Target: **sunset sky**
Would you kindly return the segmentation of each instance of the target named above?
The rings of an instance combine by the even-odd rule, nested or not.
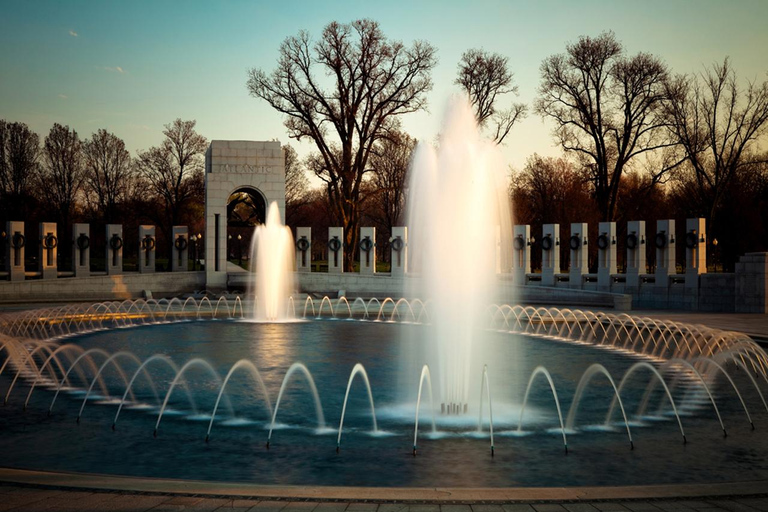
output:
[[[245,85],[248,68],[274,69],[281,40],[304,29],[317,36],[328,21],[346,22],[365,17],[379,21],[386,36],[409,43],[417,38],[428,41],[438,49],[439,64],[432,75],[435,85],[429,97],[430,111],[403,117],[404,129],[418,138],[434,139],[445,100],[457,89],[453,83],[460,54],[468,48],[479,47],[508,56],[520,93],[516,100],[531,104],[537,92],[540,62],[581,35],[593,35],[612,29],[629,53],[643,51],[661,56],[675,72],[700,72],[704,66],[729,56],[741,78],[765,80],[768,69],[768,1],[756,0],[721,1],[691,0],[585,2],[523,1],[448,2],[444,1],[390,0],[383,2],[313,1],[264,2],[260,1],[131,1],[2,1],[0,8],[0,119],[25,122],[43,137],[54,122],[69,124],[85,138],[99,128],[107,128],[125,140],[132,153],[160,142],[162,126],[178,117],[198,120],[198,131],[209,139],[278,140],[293,143],[303,155],[311,146],[289,141],[281,117],[264,102],[248,96]],[[531,153],[558,154],[550,134],[551,127],[534,114],[514,128],[503,151],[510,165],[519,167]]]

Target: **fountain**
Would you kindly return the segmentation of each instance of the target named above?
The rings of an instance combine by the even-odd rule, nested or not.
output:
[[[455,486],[481,487],[664,484],[768,478],[768,439],[759,427],[768,423],[768,354],[745,334],[623,314],[505,304],[497,272],[508,269],[502,247],[510,247],[511,219],[497,149],[480,138],[467,100],[453,99],[437,147],[421,143],[414,156],[408,202],[409,246],[415,276],[406,294],[416,298],[307,297],[297,309],[294,303],[293,242],[275,203],[270,204],[265,226],[256,227],[250,252],[255,276],[247,298],[134,300],[67,306],[0,315],[0,391],[9,407],[0,408],[0,465],[33,469],[274,484],[438,487]],[[418,452],[418,462],[406,462],[402,454]],[[403,361],[393,356],[400,342]]]
[[[290,229],[282,224],[277,203],[273,201],[268,208],[266,223],[255,228],[250,250],[251,264],[255,275],[249,286],[248,297],[253,300],[252,318],[259,322],[279,322],[291,320],[296,314],[290,310],[291,298],[296,289],[293,265],[294,253],[293,237]]]
[[[438,384],[435,389],[442,410],[449,414],[466,413],[470,407],[474,410],[479,406],[474,386],[481,380],[483,364],[494,364],[494,354],[488,352],[487,335],[480,330],[484,309],[499,297],[497,274],[497,248],[510,246],[509,240],[496,240],[499,233],[507,235],[511,232],[511,217],[504,177],[505,168],[496,145],[481,138],[472,109],[466,97],[456,96],[450,100],[437,148],[426,142],[419,143],[413,158],[407,204],[412,268],[422,279],[412,281],[410,295],[421,298],[430,303],[431,322],[427,329],[427,343],[407,343],[420,348],[405,350],[405,361],[428,364]],[[410,382],[408,392],[412,393],[413,387]]]
[[[487,354],[494,354],[469,387],[468,397],[478,396],[475,414],[440,414],[438,382],[429,365],[421,364],[412,390],[415,403],[403,404],[393,383],[399,365],[390,356],[399,330],[427,334],[432,327],[435,301],[378,299],[335,300],[306,298],[301,318],[313,322],[251,323],[237,299],[142,300],[70,306],[0,316],[0,388],[9,406],[0,409],[4,435],[0,437],[0,464],[45,469],[224,480],[337,485],[582,485],[708,481],[768,476],[761,462],[768,453],[768,440],[760,428],[768,419],[768,355],[745,335],[649,318],[569,309],[499,305],[486,306],[476,318]],[[517,380],[493,367],[514,358],[516,371],[527,382],[519,409],[498,397]],[[406,448],[424,461],[413,467],[400,458]],[[489,446],[495,465],[486,466],[481,455]],[[211,339],[227,341],[212,351]],[[684,443],[695,443],[696,450],[685,450]],[[592,464],[593,471],[583,472],[584,463]],[[334,471],[314,471],[331,465]]]

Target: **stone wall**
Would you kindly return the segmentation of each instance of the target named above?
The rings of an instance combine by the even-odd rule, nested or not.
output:
[[[297,273],[299,292],[320,296],[339,297],[340,293],[348,297],[374,297],[383,298],[387,297],[398,298],[409,295],[408,291],[411,285],[418,281],[418,277],[392,277],[388,274],[378,274],[374,276],[367,276],[354,273],[344,273],[336,274],[321,272]],[[628,295],[562,288],[531,286],[520,287],[515,285],[508,279],[502,279],[499,295],[495,300],[500,304],[553,305],[579,307],[604,308],[613,308],[619,310],[630,310],[632,306],[632,298]],[[244,273],[230,273],[228,282],[230,290],[245,292],[252,274]]]
[[[145,290],[151,291],[153,298],[176,296],[205,288],[205,272],[177,272],[148,274],[131,273],[75,278],[66,278],[43,280],[29,280],[14,282],[0,282],[0,303],[19,302],[81,301],[123,300],[142,297]]]
[[[737,278],[736,274],[730,273],[719,273],[717,274],[702,274],[699,278],[698,310],[709,312],[734,312],[736,300],[736,284]]]
[[[768,314],[768,253],[748,253],[736,264],[735,309],[736,313],[751,313]]]
[[[502,287],[497,302],[579,307],[627,309],[659,309],[768,314],[768,253],[749,253],[741,258],[734,274],[700,274],[697,287],[686,286],[683,275],[671,276],[669,287],[656,287],[652,275],[644,275],[638,288],[627,288],[622,275],[615,275],[609,292],[593,290],[597,284],[585,279],[581,289],[569,287],[568,274],[558,274],[554,287],[544,287],[530,274],[526,279],[526,284],[521,286],[514,282],[513,275],[502,275]],[[148,274],[130,273],[108,276],[104,275],[80,278],[30,279],[23,281],[0,281],[0,302],[87,301],[118,300],[141,297],[146,289],[156,297],[173,296],[205,289],[205,272],[177,272]],[[330,274],[323,272],[297,273],[301,292],[321,295],[338,296],[340,291],[351,297],[399,297],[407,293],[408,282],[418,277],[392,277],[388,274],[362,275],[355,273]],[[250,273],[228,273],[228,286],[230,290],[246,291]]]
[[[327,295],[331,297],[337,297],[340,291],[349,296],[358,297],[401,297],[405,289],[407,279],[402,277],[391,277],[387,274],[368,275],[366,276],[355,273],[337,273],[315,272],[313,273],[297,273],[299,292],[304,293],[322,295]],[[228,274],[228,290],[246,292],[249,281],[254,275],[246,272]]]
[[[568,306],[574,308],[612,308],[619,311],[630,311],[633,307],[633,296],[626,294],[574,289],[537,286],[513,286],[505,292],[509,299],[504,301],[511,304],[518,303],[526,305],[559,306]]]

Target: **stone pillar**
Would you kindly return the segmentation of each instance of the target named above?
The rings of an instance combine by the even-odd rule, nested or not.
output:
[[[666,220],[658,220],[654,244],[656,248],[656,274],[655,272],[656,287],[669,288],[669,276],[676,273],[675,260],[675,219],[668,219]]]
[[[582,288],[582,276],[588,273],[588,223],[571,223],[571,236],[569,241],[570,253],[569,287],[574,288]]]
[[[18,221],[8,221],[6,230],[7,236],[7,251],[6,258],[9,277],[10,281],[23,281],[25,278],[25,254],[26,238],[24,234],[24,222]]]
[[[704,218],[692,218],[686,220],[686,236],[685,240],[686,248],[686,269],[685,282],[686,288],[693,288],[698,289],[699,285],[699,275],[707,272],[706,249],[707,238],[706,235],[706,222]]]
[[[736,281],[735,294],[735,313],[749,313],[768,314],[768,253],[748,253],[740,258],[735,268]]]
[[[343,227],[329,227],[328,248],[328,273],[343,273],[344,247],[344,238]]]
[[[171,251],[172,257],[172,264],[171,268],[173,272],[188,271],[189,240],[188,235],[188,230],[187,226],[173,226],[172,231],[173,246]]]
[[[376,231],[375,227],[364,227],[360,229],[360,240],[359,245],[360,250],[359,254],[360,260],[360,273],[366,275],[373,275],[376,271]]]
[[[626,273],[626,284],[627,288],[638,289],[640,286],[640,275],[647,273],[646,260],[646,255],[645,236],[646,230],[645,221],[630,221],[627,225],[627,235],[626,244],[627,248]]]
[[[138,269],[140,273],[154,273],[156,268],[156,230],[155,226],[143,225],[139,225],[139,242]]]
[[[407,227],[392,227],[392,238],[390,239],[391,275],[394,277],[404,277],[408,270],[408,234]]]
[[[90,231],[89,224],[81,223],[77,223],[73,225],[72,237],[73,247],[73,269],[75,277],[90,277]]]
[[[559,273],[560,269],[560,252],[559,250],[560,240],[559,236],[560,232],[559,224],[545,224],[543,227],[543,236],[541,241],[542,247],[542,275],[541,282],[543,286],[555,286],[556,280],[555,275]]]
[[[617,273],[616,229],[616,222],[599,222],[597,242],[598,250],[598,290],[609,290],[612,283],[612,275]]]
[[[514,225],[513,250],[513,280],[516,285],[522,286],[526,284],[526,275],[531,273],[531,261],[530,257],[532,240],[530,236],[530,225]]]
[[[298,272],[311,272],[312,250],[311,227],[297,227],[296,244],[296,268]]]
[[[108,275],[115,275],[123,273],[123,230],[122,225],[116,224],[108,224],[106,228],[106,240],[107,244],[106,255],[106,271]]]
[[[57,250],[59,241],[57,235],[57,227],[56,223],[44,222],[39,224],[39,237],[38,268],[42,279],[55,279],[58,277],[57,256]]]

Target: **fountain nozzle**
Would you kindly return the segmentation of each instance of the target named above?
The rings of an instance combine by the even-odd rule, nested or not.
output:
[[[336,453],[338,454],[340,452],[340,448],[338,444],[336,448]]]
[[[468,404],[464,403],[452,403],[441,403],[441,414],[446,415],[459,415],[463,413],[466,414],[468,410]]]
[[[76,422],[79,426],[80,422],[80,417],[79,415],[76,419]]]
[[[114,431],[116,430],[116,425],[114,422],[111,426],[111,430]]]
[[[270,441],[268,440],[266,444],[266,449],[269,450],[270,446]]]
[[[412,455],[415,457],[416,455],[416,446],[413,447]]]
[[[153,433],[153,437],[156,438],[157,436],[157,429],[155,429]]]
[[[494,455],[494,448],[495,447],[491,446],[491,456],[493,459]]]
[[[632,440],[630,440],[630,444],[631,450],[634,450],[634,444]]]
[[[206,445],[208,442],[209,444],[209,435],[206,435],[205,440]]]
[[[565,454],[568,455],[568,448],[567,444],[565,445],[564,446],[565,450]]]

